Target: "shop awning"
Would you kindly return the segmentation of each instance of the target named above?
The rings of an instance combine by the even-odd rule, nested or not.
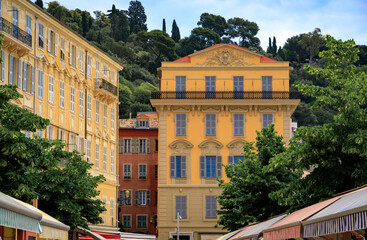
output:
[[[367,228],[367,187],[360,189],[343,196],[338,200],[316,214],[307,220],[303,222],[304,228],[304,237],[306,238],[326,235],[345,232],[358,230]]]
[[[302,238],[301,227],[301,222],[316,213],[328,206],[339,199],[341,197],[337,197],[330,199],[299,210],[292,213],[288,215],[270,227],[264,230],[263,236],[264,240],[275,240],[295,238]]]
[[[259,236],[262,232],[263,230],[268,228],[277,222],[285,217],[286,216],[285,214],[268,220],[254,225],[248,228],[250,229],[246,230],[245,228],[245,233],[236,238],[236,239],[240,240],[245,239],[257,240]]]
[[[41,232],[40,220],[42,219],[42,215],[35,211],[29,209],[22,204],[17,200],[1,192],[0,193],[0,225],[9,227],[38,233]]]
[[[235,235],[242,230],[244,229],[238,229],[238,230],[228,233],[216,239],[217,240],[225,240],[229,239],[233,236]]]
[[[84,235],[91,238],[91,239],[98,240],[106,240],[105,238],[98,234],[87,229],[83,228],[79,226],[77,226],[75,230],[75,231]],[[84,237],[79,237],[79,239],[83,238]]]

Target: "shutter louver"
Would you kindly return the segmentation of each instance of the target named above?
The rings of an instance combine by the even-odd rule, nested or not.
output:
[[[136,139],[135,149],[136,153],[140,153],[140,145],[141,139]]]
[[[234,156],[228,156],[228,164],[233,164],[234,162]]]
[[[55,56],[58,56],[58,42],[59,36],[56,32],[55,34]]]
[[[147,205],[150,205],[151,201],[151,192],[149,191],[147,191]]]
[[[222,156],[217,156],[217,177],[220,178],[222,177]]]
[[[2,51],[2,61],[3,59],[2,66],[2,71],[1,69],[2,73],[1,79],[2,78],[1,80],[4,82],[5,80],[5,51]]]
[[[78,53],[79,49],[78,47],[75,47],[76,51],[75,52],[75,56],[76,60],[75,63],[75,67],[78,68],[79,56],[79,51]]]
[[[150,153],[150,139],[147,139],[146,142],[146,147],[147,151],[145,152]]]
[[[50,54],[52,49],[51,42],[51,29],[48,29],[48,51]]]
[[[200,177],[203,178],[205,177],[205,156],[200,156]]]
[[[175,177],[175,156],[170,156],[170,177],[173,178]]]
[[[22,67],[22,63],[21,59],[18,59],[18,88],[22,89],[21,88],[22,82],[22,69],[21,71]]]
[[[186,178],[186,156],[181,156],[181,177]]]
[[[32,68],[31,71],[32,71],[31,74],[31,93],[34,94],[35,92],[35,70],[34,66],[30,67]]]
[[[13,76],[14,64],[13,55],[10,54],[9,57],[9,84],[15,85],[14,84],[14,74]]]
[[[131,153],[135,153],[135,141],[136,143],[135,139],[131,139]]]
[[[135,191],[135,195],[134,200],[135,205],[139,205],[140,204],[139,197],[139,191]]]
[[[72,48],[72,42],[70,42],[69,45],[69,63],[71,66],[73,62],[72,61],[73,57]]]
[[[27,75],[27,62],[24,61],[23,64],[23,91],[28,91]]]

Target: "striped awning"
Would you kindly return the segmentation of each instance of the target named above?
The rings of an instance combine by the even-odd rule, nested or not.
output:
[[[42,226],[42,233],[39,234],[39,238],[50,239],[54,239],[67,240],[68,238],[68,231],[63,230],[51,227],[46,226]]]
[[[358,230],[367,228],[367,187],[360,189],[343,196],[338,200],[313,216],[306,221],[303,222],[304,228],[304,234],[303,232],[305,238],[321,236],[345,232]]]

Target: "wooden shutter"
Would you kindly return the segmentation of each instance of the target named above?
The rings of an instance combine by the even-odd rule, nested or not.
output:
[[[222,156],[217,156],[217,162],[216,160],[217,166],[217,177],[220,178],[222,177]]]
[[[27,73],[27,63],[25,60],[23,63],[23,89],[24,91],[28,91],[28,87],[27,76],[28,78]]]
[[[70,146],[71,142],[71,134],[69,133],[68,141],[69,147],[69,152],[71,152],[71,144]]]
[[[150,153],[150,139],[147,139],[146,142],[146,149],[147,151],[145,152]]]
[[[32,73],[31,74],[31,93],[34,94],[35,92],[35,68],[33,65],[31,68]]]
[[[69,64],[72,65],[73,54],[72,49],[72,42],[70,42],[69,45]]]
[[[58,56],[58,42],[59,36],[56,32],[55,34],[55,56]]]
[[[205,156],[200,156],[200,177],[203,178],[205,177]]]
[[[149,191],[147,191],[147,205],[150,205],[151,201],[151,192]]]
[[[2,73],[1,79],[4,83],[5,79],[5,51],[2,51],[2,61],[3,59],[2,65],[2,69],[1,71]]]
[[[75,56],[76,60],[75,63],[75,67],[78,68],[79,54],[78,55],[79,48],[78,47],[74,48],[76,49],[75,53],[76,57]]]
[[[175,156],[170,156],[170,177],[173,178],[175,177]]]
[[[14,74],[13,72],[14,68],[14,64],[13,55],[10,54],[9,57],[9,84],[15,85],[14,84]]]
[[[51,32],[52,34],[51,29],[48,29],[48,52],[52,53],[51,52],[52,47],[51,44]]]
[[[135,195],[134,200],[135,205],[139,205],[140,204],[139,195],[139,191],[135,191]]]
[[[84,138],[83,145],[84,143],[83,150],[84,155],[83,156],[84,160],[87,160],[87,139]]]
[[[234,162],[234,156],[228,156],[228,164],[233,164]]]
[[[181,177],[186,178],[186,156],[181,156]]]
[[[131,153],[135,153],[135,141],[136,143],[135,139],[131,139]]]
[[[139,128],[139,121],[137,119],[136,124],[136,128]]]
[[[186,196],[184,196],[183,198],[182,196],[181,207],[181,214],[180,214],[182,218],[186,219],[187,217],[187,203]]]
[[[140,143],[141,139],[136,139],[135,149],[136,153],[139,153],[140,151]]]
[[[21,75],[22,71],[22,63],[21,59],[18,59],[18,88],[22,89],[21,88],[22,82],[22,73]]]

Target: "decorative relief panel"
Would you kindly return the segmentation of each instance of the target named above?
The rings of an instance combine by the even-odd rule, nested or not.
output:
[[[186,156],[190,154],[191,149],[193,146],[189,141],[185,140],[177,140],[168,145],[171,149],[171,155],[186,155]]]
[[[205,61],[201,63],[197,63],[197,65],[206,66],[243,66],[247,66],[254,65],[254,63],[249,63],[245,61],[245,58],[253,58],[253,56],[252,55],[241,52],[236,52],[233,50],[227,48],[223,48],[216,51],[211,51],[211,52],[199,55],[200,58],[205,58]]]
[[[243,151],[243,146],[245,145],[246,141],[242,139],[238,139],[231,141],[227,146],[229,149],[229,155],[231,156],[235,156],[242,155]]]
[[[210,140],[206,140],[199,144],[199,146],[201,149],[201,155],[221,155],[220,150],[223,146],[223,144],[218,141],[213,139],[208,139]]]
[[[28,93],[24,92],[23,91],[24,101],[24,105],[28,108],[33,109],[33,102],[34,100],[32,95]]]

